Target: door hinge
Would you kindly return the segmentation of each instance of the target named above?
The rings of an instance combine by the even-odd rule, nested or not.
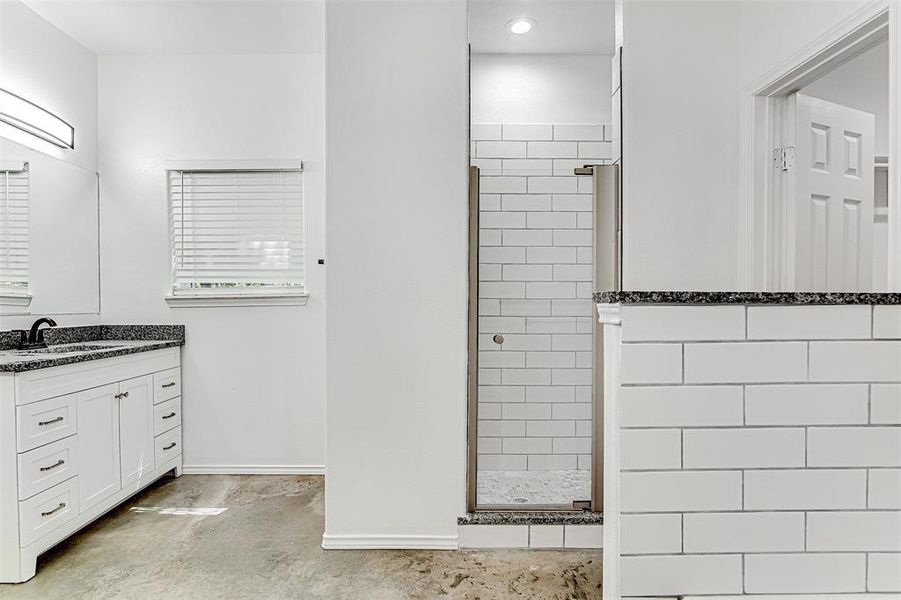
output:
[[[774,150],[773,156],[775,167],[782,172],[786,172],[794,169],[795,161],[795,147],[787,147],[783,148],[778,148]]]

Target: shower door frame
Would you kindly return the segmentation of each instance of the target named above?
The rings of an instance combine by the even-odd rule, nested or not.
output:
[[[604,404],[603,331],[596,318],[592,316],[593,328],[592,424],[590,497],[587,506],[570,505],[478,505],[478,498],[478,356],[479,332],[478,328],[479,308],[479,182],[480,172],[478,167],[469,167],[468,298],[467,445],[466,512],[568,512],[589,511],[595,513],[603,513],[604,449]],[[594,266],[593,281],[595,290],[621,290],[622,276],[622,214],[619,165],[587,165],[575,171],[576,175],[592,176],[593,182],[593,228]],[[606,249],[610,260],[600,260],[601,249]]]
[[[466,504],[467,512],[474,512],[478,510],[477,501],[478,411],[478,326],[479,296],[479,185],[480,169],[474,165],[469,167],[469,220],[468,243],[468,326],[467,411],[467,479]]]

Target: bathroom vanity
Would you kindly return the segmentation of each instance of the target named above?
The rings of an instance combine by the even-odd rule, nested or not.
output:
[[[182,462],[180,346],[185,342],[183,326],[91,326],[47,330],[48,348],[40,350],[0,350],[0,582],[23,582],[34,576],[37,556],[84,527],[168,472],[180,475]]]

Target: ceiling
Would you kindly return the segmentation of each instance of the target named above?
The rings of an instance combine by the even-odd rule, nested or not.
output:
[[[293,53],[322,52],[324,47],[324,8],[322,0],[22,0],[32,10],[97,55],[138,54],[168,54]],[[614,0],[470,0],[469,13],[470,42],[474,53],[575,54],[612,54],[614,45]],[[530,33],[520,36],[510,33],[504,25],[512,19],[524,16],[534,19],[536,26]]]
[[[469,17],[469,35],[473,53],[560,54],[613,54],[615,41],[614,16],[614,0],[470,0]],[[532,31],[523,35],[514,35],[504,27],[511,20],[518,17],[529,17],[537,23]]]
[[[97,55],[135,54],[254,53],[295,53],[322,52],[324,45],[324,11],[322,0],[22,0],[25,4],[46,20]]]

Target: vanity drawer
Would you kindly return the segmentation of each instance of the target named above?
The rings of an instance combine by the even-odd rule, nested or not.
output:
[[[70,436],[77,432],[76,419],[76,394],[70,394],[17,407],[17,451],[21,453],[51,442]]]
[[[155,458],[157,467],[158,467],[181,454],[182,450],[181,428],[179,427],[173,430],[156,437],[155,440]]]
[[[181,372],[179,367],[163,371],[153,374],[154,384],[154,403],[156,404],[166,400],[181,396]]]
[[[154,407],[154,437],[181,425],[181,398],[175,398],[162,402]]]
[[[18,477],[19,499],[24,500],[77,475],[77,439],[74,435],[18,455]]]
[[[78,508],[77,477],[73,477],[25,501],[19,503],[20,546],[25,547],[75,518],[78,514]]]

